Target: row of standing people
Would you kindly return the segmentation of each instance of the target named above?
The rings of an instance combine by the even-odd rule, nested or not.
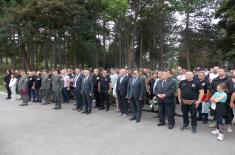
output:
[[[136,120],[136,122],[140,122],[142,112],[142,108],[146,98],[157,99],[159,107],[159,126],[165,125],[165,118],[167,115],[168,121],[168,128],[173,129],[175,124],[174,115],[175,111],[176,97],[181,105],[181,109],[183,114],[183,123],[182,130],[188,129],[189,123],[188,113],[191,113],[192,132],[196,134],[197,120],[203,120],[204,124],[208,122],[209,111],[202,110],[209,101],[213,103],[215,102],[219,103],[217,108],[210,110],[211,114],[216,122],[217,129],[212,133],[217,133],[221,136],[217,138],[222,140],[224,131],[223,122],[223,118],[225,119],[225,123],[227,126],[227,131],[232,132],[232,125],[234,102],[233,103],[235,95],[232,95],[234,90],[235,77],[234,73],[234,78],[230,79],[225,75],[225,69],[221,68],[217,70],[218,76],[212,79],[206,76],[206,72],[202,69],[192,72],[187,72],[176,77],[172,71],[159,71],[154,73],[151,79],[147,75],[142,76],[140,70],[133,70],[133,72],[129,72],[125,69],[120,69],[118,74],[112,69],[109,74],[107,70],[102,70],[102,76],[99,75],[99,70],[95,68],[91,76],[90,70],[85,70],[75,69],[74,74],[65,69],[61,71],[61,74],[54,70],[51,75],[47,71],[43,71],[41,76],[39,71],[36,76],[34,79],[31,72],[29,72],[28,77],[25,72],[21,70],[21,76],[15,76],[18,77],[17,91],[21,94],[23,101],[22,105],[27,105],[27,101],[31,100],[31,95],[36,96],[34,101],[39,102],[42,100],[44,104],[49,104],[51,95],[56,105],[54,109],[61,109],[61,96],[63,96],[63,101],[68,104],[69,98],[68,92],[72,90],[76,100],[76,107],[74,110],[82,111],[84,113],[90,114],[92,110],[92,100],[95,99],[96,106],[101,110],[106,109],[108,112],[110,105],[110,99],[113,95],[113,100],[116,104],[121,116],[126,117],[128,113],[128,106],[131,105],[132,113],[130,120]],[[225,97],[217,101],[216,97],[221,96],[221,93]],[[37,82],[41,77],[41,83],[37,87]],[[33,78],[34,82],[30,82]]]

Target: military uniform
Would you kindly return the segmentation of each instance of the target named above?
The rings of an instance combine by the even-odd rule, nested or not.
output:
[[[100,93],[98,89],[98,83],[99,83],[101,78],[100,75],[95,75],[93,76],[94,90],[94,96],[96,103],[95,108],[99,108],[101,104],[100,101]]]
[[[40,101],[42,100],[40,91],[41,85],[41,79],[42,79],[40,75],[38,75],[35,79],[35,86],[34,84],[35,94],[36,100],[34,101],[38,102],[42,102]]]
[[[101,98],[100,110],[104,109],[105,108],[107,112],[109,110],[110,106],[110,95],[109,93],[111,81],[110,76],[103,77],[102,75],[100,82],[100,100]]]
[[[50,77],[49,79],[49,76],[43,76],[41,82],[41,89],[40,89],[42,96],[43,104],[49,104],[50,100],[50,90],[52,81]]]
[[[55,75],[57,76],[53,76],[52,79],[52,89],[55,99],[55,109],[60,109],[61,107],[61,100],[62,96],[61,92],[64,85],[63,84],[63,78],[59,75]]]
[[[18,88],[19,92],[23,101],[22,105],[21,103],[20,105],[24,106],[28,105],[29,96],[28,95],[28,81],[29,83],[28,77],[22,77],[19,79]]]
[[[35,81],[35,76],[29,76],[28,79],[28,99],[30,102],[32,98],[33,100],[34,103],[35,101],[35,91],[33,87],[33,85]]]

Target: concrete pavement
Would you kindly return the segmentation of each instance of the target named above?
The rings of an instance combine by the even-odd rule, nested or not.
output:
[[[37,103],[30,103],[29,106],[23,107],[18,106],[18,101],[4,100],[5,96],[0,95],[0,155],[88,155],[174,155],[183,154],[198,155],[235,155],[235,133],[230,134],[226,133],[224,142],[218,142],[215,136],[210,134],[211,129],[199,122],[198,133],[192,135],[191,130],[185,131],[180,131],[182,120],[181,116],[176,118],[176,127],[172,130],[168,130],[167,127],[156,127],[156,118],[152,118],[155,114],[147,112],[143,113],[142,121],[138,124],[129,121],[128,118],[121,117],[113,109],[109,112],[94,110],[91,115],[82,114],[72,110],[74,104],[63,104],[62,110],[56,111],[52,109],[53,105],[41,105]]]

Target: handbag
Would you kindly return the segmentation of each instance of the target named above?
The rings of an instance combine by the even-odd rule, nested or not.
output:
[[[191,105],[195,103],[196,101],[197,100],[193,100],[181,99],[182,103],[186,105]]]

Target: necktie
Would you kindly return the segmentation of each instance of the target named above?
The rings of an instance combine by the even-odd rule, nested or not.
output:
[[[163,80],[162,82],[162,86],[164,89],[165,85],[165,80]]]
[[[134,78],[132,84],[134,85],[137,79],[138,78]]]
[[[76,83],[79,75],[76,75],[74,79],[74,87],[76,87]]]

